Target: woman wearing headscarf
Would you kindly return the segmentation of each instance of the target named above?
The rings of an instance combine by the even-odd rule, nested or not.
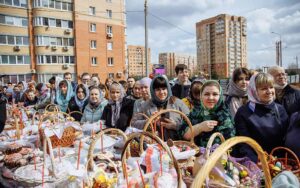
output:
[[[190,88],[189,95],[188,97],[182,99],[182,100],[188,107],[191,111],[194,108],[199,108],[200,106],[200,92],[201,88],[205,81],[206,80],[195,79],[192,83]]]
[[[56,91],[55,103],[59,105],[60,109],[62,112],[66,112],[68,107],[68,105],[70,100],[74,95],[73,89],[71,83],[65,80],[62,80],[59,84],[59,86],[57,90]]]
[[[95,86],[91,86],[90,89],[89,94],[90,92],[89,98],[89,102],[85,108],[84,111],[83,115],[81,119],[81,123],[83,123],[87,122],[92,123],[96,122],[100,120],[105,106],[106,106],[108,102],[104,97],[101,92],[99,87]]]
[[[201,100],[199,108],[193,108],[191,112],[190,112],[188,116],[192,124],[195,138],[195,143],[199,146],[206,147],[208,141],[210,137],[213,133],[218,132],[222,133],[225,138],[227,139],[231,137],[235,136],[235,131],[234,124],[229,111],[227,107],[224,102],[223,97],[222,89],[218,82],[210,80],[205,82],[200,91],[200,98]],[[184,122],[180,130],[180,133],[183,138],[189,140],[191,139],[191,131],[186,122]],[[220,143],[220,139],[216,139],[216,143]]]
[[[225,94],[226,96],[225,102],[228,106],[230,110],[231,115],[233,119],[237,111],[242,105],[246,104],[248,100],[247,93],[247,88],[249,84],[250,76],[251,78],[250,71],[246,68],[242,67],[240,68],[236,68],[233,73],[232,78],[229,83],[228,90],[227,94]]]
[[[77,111],[83,113],[85,108],[88,103],[89,93],[89,91],[86,85],[82,84],[78,84],[75,90],[76,94],[70,99],[68,106],[69,113],[72,112]],[[76,121],[80,121],[82,117],[83,116],[78,113],[72,113],[71,115]]]
[[[133,110],[134,101],[125,97],[125,91],[121,84],[116,82],[114,82],[110,85],[109,92],[109,100],[108,104],[104,109],[101,119],[105,121],[106,127],[111,128],[116,128],[125,131],[129,124],[132,116]]]
[[[168,109],[174,109],[182,112],[188,115],[189,111],[187,106],[183,102],[183,101],[173,96],[172,95],[171,87],[168,82],[168,79],[163,76],[159,75],[152,80],[150,87],[151,99],[144,102],[141,108],[140,112],[143,113],[149,117],[154,114],[161,110]],[[171,113],[162,114],[160,120],[156,125],[162,126],[164,131],[164,140],[170,139],[174,140],[178,140],[178,131],[182,122],[181,116],[179,114],[170,112]],[[132,126],[143,130],[146,120],[137,120],[133,122]]]
[[[140,91],[141,98],[135,101],[134,105],[133,114],[139,113],[141,109],[143,103],[151,98],[150,87],[150,86],[152,79],[148,78],[149,77],[145,77],[143,78],[139,81],[135,82],[137,83],[137,82],[139,83]]]
[[[37,94],[37,98],[38,98],[37,102],[34,107],[36,110],[43,109],[49,104],[51,103],[50,94],[49,92],[50,90],[47,86],[46,84],[40,83],[38,84],[37,84],[36,88]]]
[[[286,111],[283,106],[274,102],[275,95],[274,82],[273,78],[270,74],[264,73],[259,73],[252,76],[250,80],[249,86],[247,91],[249,102],[245,105],[239,108],[235,116],[235,122],[237,133],[237,135],[250,137],[256,141],[261,145],[262,149],[269,153],[274,148],[278,146],[283,146],[284,142],[284,137],[286,133],[288,126],[288,116]],[[248,156],[252,161],[257,161],[257,154],[248,146],[244,145],[239,148],[240,155],[244,156]]]

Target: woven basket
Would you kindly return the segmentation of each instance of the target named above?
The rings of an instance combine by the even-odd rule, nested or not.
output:
[[[194,139],[194,134],[193,127],[188,117],[183,113],[177,110],[171,109],[165,109],[167,110],[162,110],[155,114],[151,116],[147,122],[144,127],[144,131],[147,131],[149,127],[150,124],[163,114],[171,112],[174,113],[176,113],[182,116],[183,118],[187,123],[191,131],[191,140],[189,141],[173,141],[173,144],[178,147],[185,146],[183,145],[191,147],[193,150],[194,148],[197,154],[199,151],[199,147],[195,144]],[[180,166],[184,166],[188,161],[189,160],[182,160],[178,161]],[[140,153],[142,153],[144,151],[142,146],[141,148],[140,146]],[[144,137],[142,135],[141,139],[141,142],[143,142]]]
[[[119,135],[123,137],[124,141],[127,141],[127,136],[121,130],[113,128],[108,128],[98,133],[93,139],[90,145],[88,153],[88,170],[93,170],[94,162],[93,160],[94,156],[94,151],[96,143],[103,135],[109,133],[115,135]]]
[[[182,181],[182,176],[177,161],[174,156],[170,149],[160,138],[155,135],[148,132],[141,132],[139,133],[134,133],[131,135],[129,137],[125,144],[122,154],[122,169],[124,177],[124,178],[128,177],[128,175],[126,167],[126,159],[128,155],[127,154],[127,148],[130,144],[130,142],[136,138],[140,138],[143,136],[149,137],[159,144],[167,153],[173,162],[173,165],[177,173],[177,178],[178,188],[181,188],[183,182]]]
[[[68,128],[64,129],[63,135],[61,139],[60,139],[55,135],[51,136],[50,138],[52,145],[53,148],[55,148],[59,146],[63,147],[67,147],[73,145],[74,142],[76,137],[76,132],[75,128],[71,127],[66,127]],[[53,124],[63,121],[63,120],[59,118],[64,117],[65,117],[65,119],[69,118],[70,116],[67,114],[63,112],[59,112],[55,113],[51,112],[53,113],[48,113],[41,118],[39,124],[39,132],[40,140],[43,144],[44,137],[43,130],[41,127],[42,121],[48,118],[50,118],[50,121],[53,121]]]
[[[77,114],[81,115],[82,118],[83,114],[83,113],[79,111],[73,111],[68,113],[70,117],[70,121],[75,121],[74,117],[72,117],[72,114]]]
[[[269,159],[269,164],[271,164],[275,165],[277,163],[275,162],[279,162],[286,168],[284,169],[291,170],[296,176],[300,177],[300,163],[298,158],[296,154],[291,150],[285,147],[276,147],[271,151]],[[285,151],[285,157],[283,158],[276,158],[274,157],[275,155],[273,154],[279,151]],[[275,171],[270,167],[270,171],[272,176],[274,175],[272,174],[276,175]],[[294,158],[288,158],[288,154],[293,157]]]
[[[45,110],[44,108],[45,113],[52,112],[60,112],[60,109],[58,105],[54,104],[50,103],[52,104],[48,104],[45,108]]]
[[[8,128],[4,128],[4,130],[16,130],[16,135],[17,139],[20,139],[21,133],[22,135],[22,131],[24,128],[24,124],[22,120],[22,115],[21,111],[17,108],[13,108],[15,109],[11,109],[11,113],[10,113],[14,120],[14,125]]]
[[[210,172],[222,155],[226,153],[229,149],[236,145],[240,143],[244,143],[250,145],[256,152],[262,164],[262,169],[264,173],[265,179],[265,187],[267,188],[271,188],[271,178],[269,169],[267,161],[264,152],[261,147],[257,142],[250,138],[248,137],[238,136],[229,139],[222,144],[214,151],[201,169],[196,176],[194,181],[191,187],[194,188],[204,187],[204,183],[208,176]]]

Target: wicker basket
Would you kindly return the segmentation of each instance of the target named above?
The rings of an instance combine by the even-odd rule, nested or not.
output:
[[[300,177],[300,163],[298,158],[296,154],[291,150],[285,147],[275,147],[271,152],[269,158],[269,164],[274,165],[277,163],[275,162],[280,162],[283,167],[287,170],[291,170],[296,176]],[[283,158],[276,158],[274,157],[275,155],[273,154],[279,151],[285,151],[285,157]],[[270,171],[272,176],[276,176],[277,173],[270,167]],[[294,158],[288,158],[288,154],[293,157]]]
[[[169,147],[158,137],[148,132],[142,132],[138,133],[134,133],[131,135],[129,137],[125,144],[122,154],[122,169],[124,177],[124,178],[128,177],[128,175],[126,166],[126,159],[128,155],[126,154],[127,148],[130,144],[131,141],[137,138],[141,138],[141,136],[145,136],[150,138],[152,139],[160,145],[167,153],[173,162],[173,165],[177,173],[177,178],[178,188],[181,188],[183,182],[182,180],[182,176],[180,172],[179,166],[176,159],[175,158]]]
[[[177,110],[171,109],[165,109],[167,110],[162,110],[155,114],[151,116],[147,122],[144,127],[144,131],[146,131],[149,129],[149,125],[159,117],[160,117],[160,115],[171,112],[174,113],[176,113],[182,116],[183,118],[187,123],[191,131],[191,140],[189,141],[173,141],[173,144],[176,146],[180,147],[185,145],[191,147],[193,150],[194,148],[197,154],[199,151],[199,147],[195,144],[194,139],[194,134],[193,127],[188,117],[183,113]],[[189,160],[182,160],[178,161],[180,166],[184,166],[188,161]],[[144,151],[142,146],[141,148],[140,146],[140,153],[142,153]],[[141,140],[142,143],[144,138],[144,137],[142,135]]]
[[[16,130],[16,135],[17,139],[20,139],[20,137],[22,133],[21,133],[24,128],[24,124],[22,120],[22,115],[21,111],[17,108],[15,108],[11,110],[11,113],[10,113],[14,120],[14,125],[8,128],[4,128],[4,130]]]
[[[66,127],[68,128],[64,129],[63,135],[61,139],[60,139],[55,135],[51,136],[50,138],[52,145],[53,148],[55,148],[59,146],[63,147],[67,147],[73,145],[74,142],[76,137],[76,132],[75,128],[71,127]],[[43,130],[41,127],[42,122],[46,119],[47,119],[54,122],[52,123],[54,124],[58,122],[62,122],[63,120],[59,118],[64,117],[66,119],[71,116],[63,112],[59,112],[55,113],[51,112],[53,113],[48,113],[43,116],[40,120],[39,125],[39,134],[41,143],[43,143],[44,137]]]
[[[267,188],[271,188],[271,178],[269,169],[267,161],[264,152],[261,147],[257,142],[252,139],[248,137],[238,136],[239,137],[234,137],[229,139],[222,144],[214,151],[201,169],[198,173],[191,187],[194,188],[204,187],[204,183],[213,167],[215,166],[217,162],[223,154],[227,152],[229,149],[237,144],[241,143],[245,143],[251,146],[256,152],[262,164],[262,168],[264,173],[265,179],[265,187]]]
[[[60,109],[58,105],[50,103],[50,104],[47,105],[44,110],[46,112],[44,113],[53,112],[60,112]]]
[[[70,120],[69,118],[70,121],[75,121],[74,117],[71,115],[76,114],[81,115],[82,118],[83,114],[83,113],[79,111],[73,111],[68,113],[70,117],[69,116]]]

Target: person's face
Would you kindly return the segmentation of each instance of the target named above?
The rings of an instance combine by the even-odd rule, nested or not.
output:
[[[23,84],[18,84],[18,87],[20,91],[23,91],[24,87],[23,88]]]
[[[168,91],[166,87],[162,88],[157,88],[154,90],[155,92],[156,97],[161,101],[163,101],[167,98],[168,94]]]
[[[90,102],[95,103],[95,104],[100,102],[100,94],[98,89],[93,89],[92,91],[91,89],[90,96]]]
[[[63,95],[66,95],[67,93],[68,87],[65,85],[61,85],[60,88]]]
[[[134,84],[135,84],[135,80],[132,78],[130,78],[127,80],[128,84],[128,88],[133,88]]]
[[[65,75],[64,79],[68,81],[72,81],[72,77],[71,74],[66,74],[68,75]]]
[[[30,101],[33,101],[35,99],[35,95],[34,92],[29,92],[27,96]]]
[[[86,75],[82,77],[82,83],[88,85],[90,84],[90,76],[88,75]]]
[[[238,75],[240,76],[238,77],[236,82],[237,86],[243,90],[246,90],[249,84],[249,80],[250,78],[245,74],[240,74],[242,75]]]
[[[14,87],[13,90],[15,93],[21,92],[20,91],[19,87]]]
[[[133,95],[138,98],[141,97],[141,90],[140,85],[136,84],[133,88]]]
[[[105,89],[101,89],[101,93],[104,98],[106,95],[106,90]]]
[[[100,83],[99,79],[96,77],[92,77],[91,80],[91,85],[96,86],[98,86]]]
[[[80,87],[77,91],[77,98],[81,100],[83,100],[85,98],[85,94],[83,89],[81,88]]]
[[[273,86],[271,85],[265,84],[257,88],[257,92],[260,103],[261,102],[265,104],[267,104],[273,101],[274,99],[275,94],[275,90]]]
[[[107,88],[109,88],[109,87],[113,82],[113,80],[112,79],[108,79],[106,82]]]
[[[185,70],[180,70],[178,73],[177,77],[179,81],[179,82],[183,83],[187,81],[188,81],[189,73],[187,69],[183,69]]]
[[[121,96],[121,92],[120,89],[112,87],[110,91],[110,95],[112,100],[114,101],[118,101],[119,100]]]
[[[150,91],[149,87],[145,85],[141,85],[140,88],[140,93],[144,99],[145,100],[146,100],[150,98]]]
[[[281,86],[284,86],[287,82],[287,77],[284,71],[285,70],[279,70],[277,71],[272,75],[274,78],[275,83]]]
[[[207,109],[211,109],[214,108],[214,107],[218,102],[220,98],[220,91],[218,87],[214,86],[206,86],[203,90],[203,91],[201,95],[201,99],[203,104]]]

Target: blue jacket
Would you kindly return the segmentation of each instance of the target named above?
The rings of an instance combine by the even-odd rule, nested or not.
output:
[[[283,146],[284,142],[284,138],[288,127],[289,118],[283,106],[274,102],[269,105],[256,104],[254,110],[250,109],[249,103],[239,108],[236,114],[235,119],[235,124],[238,137],[239,136],[246,136],[251,138],[258,142],[263,149],[269,153],[274,148],[279,146]],[[244,156],[248,156],[252,161],[257,161],[257,156],[255,152],[247,145],[242,145],[239,149],[240,155]]]
[[[285,146],[290,149],[300,158],[300,145],[298,141],[300,134],[300,111],[293,113],[290,119],[290,122],[288,130],[286,135]]]
[[[85,107],[83,115],[81,119],[81,123],[89,122],[92,123],[99,121],[101,118],[104,108],[108,103],[108,102],[109,101],[105,100],[103,101],[99,104],[97,108],[91,108],[93,107],[89,104]]]

